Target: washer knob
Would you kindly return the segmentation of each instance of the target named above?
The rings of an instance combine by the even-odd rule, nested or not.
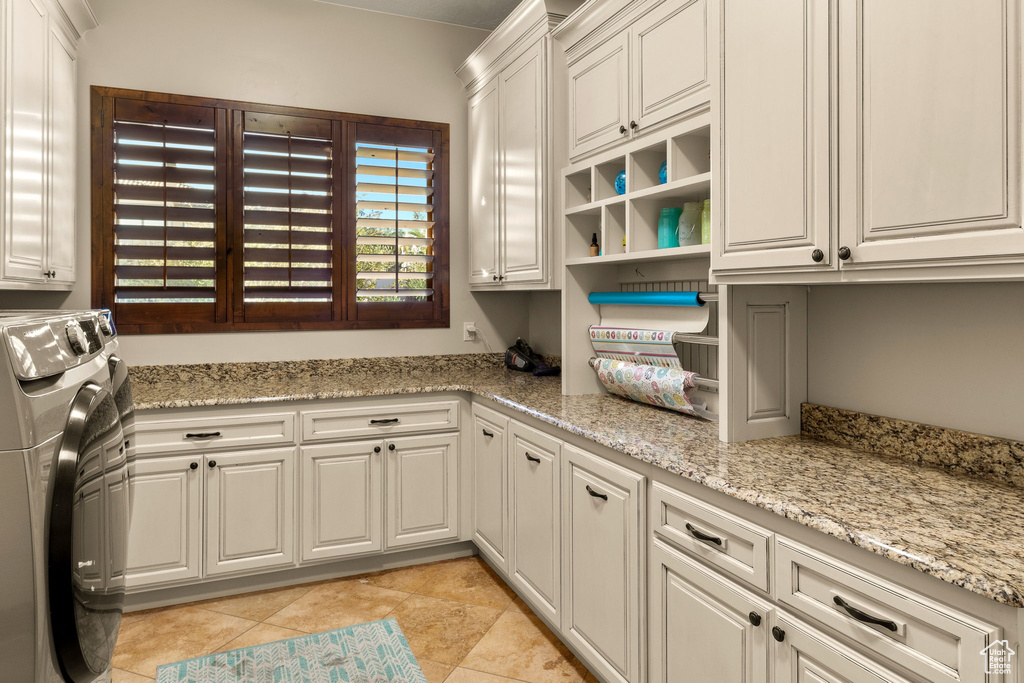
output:
[[[98,319],[98,327],[101,332],[104,336],[110,336],[114,333],[109,320],[105,315],[101,315]]]
[[[70,322],[66,328],[66,332],[69,343],[72,350],[76,355],[84,355],[88,349],[88,341],[84,331],[78,322]]]

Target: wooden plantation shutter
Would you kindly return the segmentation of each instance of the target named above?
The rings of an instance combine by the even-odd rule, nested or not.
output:
[[[354,259],[356,318],[360,320],[429,320],[441,310],[442,292],[437,291],[439,262],[436,255],[441,243],[442,224],[438,202],[443,197],[437,182],[439,175],[437,165],[441,134],[433,130],[398,126],[386,126],[357,123],[352,157],[355,191],[354,221],[355,247]]]
[[[241,178],[235,193],[241,195],[242,218],[242,314],[245,321],[331,321],[336,297],[335,274],[339,267],[334,206],[334,124],[329,120],[246,112],[240,141],[236,142],[242,161],[238,165]]]
[[[111,186],[112,190],[113,273],[113,308],[119,323],[151,322],[169,323],[214,322],[223,318],[226,303],[224,278],[218,274],[217,263],[223,248],[224,194],[220,177],[224,151],[219,138],[224,120],[211,108],[118,99],[114,101]]]
[[[92,91],[92,300],[95,307],[113,307],[121,334],[273,330],[409,328],[448,327],[450,318],[448,203],[449,124],[93,86]]]

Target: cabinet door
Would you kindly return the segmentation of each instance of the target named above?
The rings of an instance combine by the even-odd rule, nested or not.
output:
[[[690,0],[686,2],[666,2],[657,9],[643,16],[631,28],[632,42],[631,112],[639,131],[708,102],[710,97],[707,51],[708,21],[708,0]]]
[[[161,457],[137,459],[132,486],[132,508],[127,559],[127,584],[130,589],[164,583],[198,579],[200,575],[200,543],[202,506],[201,495],[203,474],[201,457]]]
[[[300,448],[302,492],[301,513],[301,560],[306,561],[341,557],[381,550],[382,482],[381,475],[382,441],[377,440],[322,445]]]
[[[624,31],[568,66],[571,157],[576,158],[604,146],[624,139],[628,132],[629,113],[628,109],[629,91],[628,77],[629,71],[629,31]]]
[[[390,440],[386,442],[386,547],[392,548],[450,540],[458,537],[458,434],[426,437],[412,437]]]
[[[510,453],[512,481],[511,535],[513,540],[511,578],[534,608],[542,612],[555,624],[559,624],[561,567],[560,468],[561,442],[538,431],[513,421]]]
[[[962,3],[955,0],[910,0],[895,3],[882,0],[857,0],[841,4],[840,44],[840,244],[850,248],[853,256],[841,265],[951,259],[1024,254],[1024,232],[1020,224],[1020,43],[1019,2]]]
[[[52,282],[71,283],[75,278],[75,224],[75,170],[76,60],[74,47],[55,22],[51,19],[49,35],[50,81],[47,192],[46,269],[53,272]]]
[[[546,39],[542,39],[501,72],[500,101],[501,215],[502,232],[501,247],[503,255],[501,273],[505,282],[542,282],[546,280],[547,228],[544,191],[547,136],[546,119],[548,113],[546,93]]]
[[[722,89],[719,109],[723,160],[717,186],[722,198],[717,218],[712,270],[747,269],[831,269],[831,157],[832,139],[830,105],[832,77],[830,44],[835,0],[727,0],[722,6]],[[814,250],[821,250],[821,261],[812,260]]]
[[[650,587],[650,683],[657,683],[766,683],[769,679],[769,648],[772,608],[768,603],[656,541],[652,545]]]
[[[643,511],[644,477],[566,444],[563,449],[562,493],[564,578],[562,629],[567,640],[585,654],[601,679],[609,681],[639,681],[643,654],[640,636],[641,598],[644,594],[642,545],[644,537]]]
[[[294,513],[293,509],[295,448],[282,448],[257,451],[233,452],[206,456],[204,466],[206,477],[206,575],[211,575],[290,565],[294,563]]]
[[[41,281],[45,280],[45,154],[47,99],[47,51],[49,28],[48,14],[41,0],[8,0],[6,21],[7,91],[5,136],[6,140],[5,158],[6,172],[2,275],[6,279]]]
[[[816,683],[909,683],[905,679],[861,654],[847,648],[813,628],[783,613],[779,613],[777,624],[784,634],[782,642],[775,642],[775,661],[776,673],[775,680],[779,683],[800,683],[812,681]]]
[[[470,267],[469,284],[498,284],[499,268],[499,198],[498,194],[499,178],[498,139],[499,132],[498,115],[498,81],[494,79],[480,90],[469,102],[469,138],[470,160],[469,187],[469,241]]]
[[[502,569],[507,569],[508,531],[508,488],[507,441],[508,417],[474,404],[473,411],[473,459],[474,465],[473,508],[474,540],[481,552]]]

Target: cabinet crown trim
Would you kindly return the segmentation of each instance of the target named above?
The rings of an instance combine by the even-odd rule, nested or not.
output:
[[[484,41],[463,63],[455,72],[468,91],[473,93],[492,74],[516,58],[526,47],[558,25],[580,4],[580,0],[526,0],[517,7]]]

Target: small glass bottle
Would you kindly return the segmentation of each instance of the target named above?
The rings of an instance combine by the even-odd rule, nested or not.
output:
[[[590,247],[590,256],[598,256],[600,252],[599,246],[596,233],[593,233],[592,240]]]

